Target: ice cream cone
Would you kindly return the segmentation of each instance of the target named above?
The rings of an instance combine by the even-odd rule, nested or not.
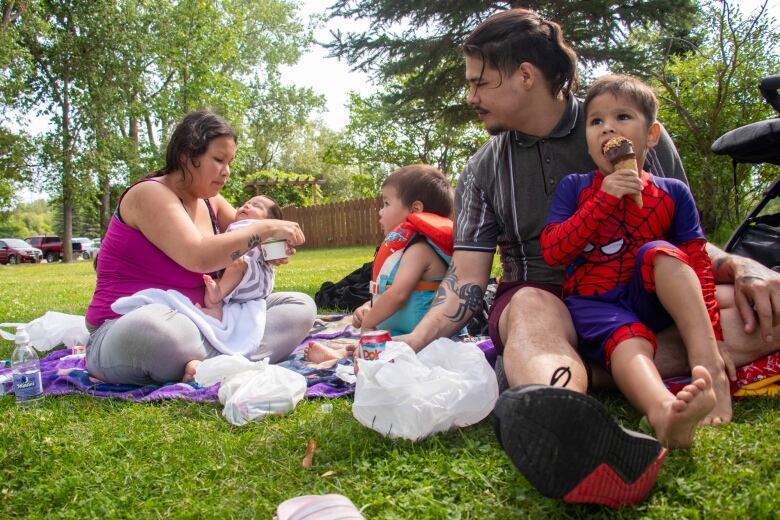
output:
[[[622,137],[616,137],[607,141],[602,147],[602,151],[613,166],[614,170],[623,169],[631,169],[640,175],[633,146],[629,139]],[[639,208],[643,207],[642,197],[641,193],[632,194],[632,198]]]

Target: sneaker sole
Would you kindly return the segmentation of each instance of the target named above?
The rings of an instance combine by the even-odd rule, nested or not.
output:
[[[574,503],[596,503],[615,508],[640,502],[646,497],[654,484],[667,450],[654,438],[622,428],[602,405],[592,397],[566,389],[539,385],[529,385],[511,389],[501,394],[494,409],[494,423],[499,441],[514,464],[532,485],[544,495]]]

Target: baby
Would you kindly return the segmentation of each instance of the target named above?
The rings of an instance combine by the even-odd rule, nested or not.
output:
[[[259,248],[254,248],[227,266],[221,278],[216,280],[204,273],[203,278],[206,286],[205,291],[203,312],[221,321],[223,303],[232,302],[242,303],[251,300],[266,298],[273,291],[274,281],[274,273],[272,268],[265,260]],[[236,220],[228,227],[227,232],[249,225],[254,221],[271,218],[276,219],[282,219],[282,213],[279,207],[273,200],[266,196],[255,196],[240,207],[236,214]]]

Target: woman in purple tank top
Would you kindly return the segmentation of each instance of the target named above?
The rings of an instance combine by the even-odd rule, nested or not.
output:
[[[236,211],[219,193],[228,179],[237,144],[236,134],[224,119],[208,110],[188,113],[176,127],[167,146],[165,166],[128,188],[120,199],[102,244],[97,267],[97,285],[85,318],[91,333],[87,349],[87,369],[95,376],[107,382],[140,384],[159,383],[191,378],[199,360],[219,354],[203,337],[191,319],[163,304],[149,304],[120,316],[110,308],[118,298],[130,296],[144,289],[177,290],[194,304],[203,305],[204,286],[203,273],[216,273],[263,241],[271,238],[286,240],[290,249],[304,242],[304,236],[297,223],[275,219],[262,220],[230,233],[219,233],[235,220]],[[307,334],[314,320],[316,307],[309,296],[299,293],[273,293],[267,299],[266,323],[262,341],[248,358],[270,357],[274,363],[287,356]]]

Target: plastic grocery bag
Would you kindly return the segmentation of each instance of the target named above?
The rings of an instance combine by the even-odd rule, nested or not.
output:
[[[406,343],[388,342],[386,349],[376,361],[358,360],[359,368],[352,411],[355,418],[362,424],[386,436],[417,440],[440,431],[445,431],[453,427],[463,427],[479,422],[491,412],[498,397],[498,386],[495,374],[481,350],[473,343],[456,342],[444,338],[434,341],[417,355]]]
[[[253,420],[262,419],[268,415],[281,415],[291,411],[304,396],[307,386],[305,378],[300,374],[276,365],[270,365],[267,358],[255,363],[240,355],[221,355],[203,361],[197,368],[195,379],[198,384],[205,386],[221,383],[218,394],[219,400],[224,406],[223,415],[231,424],[239,426]]]
[[[72,315],[53,311],[49,311],[42,316],[26,324],[22,323],[1,323],[0,327],[13,327],[14,331],[17,326],[24,325],[30,337],[30,344],[39,351],[47,351],[61,344],[69,348],[75,345],[85,345],[89,338],[89,333],[86,327],[84,316]],[[6,332],[0,329],[0,336],[13,342],[15,334]]]

